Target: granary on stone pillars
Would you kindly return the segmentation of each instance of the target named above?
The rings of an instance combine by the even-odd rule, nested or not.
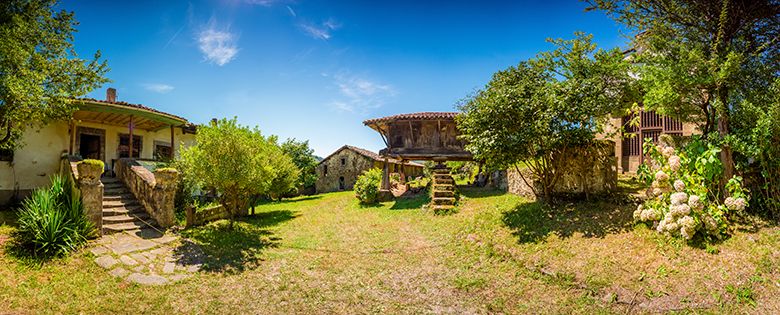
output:
[[[472,154],[464,149],[464,143],[458,138],[460,134],[455,123],[455,118],[458,113],[452,112],[423,112],[419,113],[402,114],[366,120],[364,124],[380,133],[386,147],[378,152],[385,160],[393,159],[402,161],[427,160],[438,162],[438,167],[433,172],[434,193],[433,200],[434,206],[454,203],[454,181],[441,162],[448,161],[468,161],[473,159]],[[381,190],[386,191],[390,189],[389,172],[385,167],[383,174]],[[447,191],[437,192],[437,185]]]

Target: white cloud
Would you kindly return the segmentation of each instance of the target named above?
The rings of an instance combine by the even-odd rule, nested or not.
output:
[[[332,31],[339,29],[342,26],[339,22],[332,18],[329,19],[319,24],[305,23],[299,24],[303,31],[308,35],[314,38],[324,40],[329,40],[332,36]]]
[[[395,95],[396,93],[392,86],[375,82],[361,77],[337,74],[333,76],[335,86],[337,86],[342,99],[331,102],[330,105],[336,109],[341,111],[352,112],[365,112],[371,109],[381,107],[387,99]]]
[[[244,0],[245,3],[250,4],[266,6],[271,6],[276,3],[280,1],[276,0]]]
[[[297,17],[297,15],[295,11],[288,5],[287,7],[286,5],[286,7],[288,11],[292,17]]]
[[[148,84],[143,84],[143,87],[147,90],[159,93],[167,93],[173,90],[175,88],[172,86],[167,84],[153,83],[146,83]]]
[[[198,47],[203,54],[205,59],[218,65],[222,66],[233,60],[238,52],[237,41],[237,35],[230,32],[227,28],[223,30],[218,29],[214,20],[211,20],[205,29],[200,32],[197,37]]]

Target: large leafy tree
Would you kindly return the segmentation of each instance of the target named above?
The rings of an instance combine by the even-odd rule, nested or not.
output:
[[[285,153],[291,157],[293,162],[297,167],[299,171],[299,176],[297,184],[302,187],[310,187],[314,185],[317,179],[317,176],[315,171],[318,161],[314,155],[314,151],[310,148],[308,140],[304,141],[299,141],[293,138],[287,140],[281,144],[281,148]]]
[[[767,94],[780,69],[780,1],[774,0],[589,0],[593,7],[604,10],[638,34],[634,39],[634,46],[637,50],[638,74],[645,92],[644,103],[648,108],[692,122],[703,122],[702,129],[705,133],[717,133],[722,148],[721,159],[724,165],[724,179],[730,179],[734,173],[734,164],[731,136],[733,130],[740,122],[734,122],[731,117],[738,116],[746,103],[766,109],[772,104],[757,105],[756,100]]]
[[[184,148],[181,153],[181,158],[177,165],[181,168],[186,180],[200,186],[215,189],[219,196],[219,201],[231,215],[231,226],[236,216],[244,213],[249,207],[254,196],[268,194],[276,175],[275,166],[279,149],[267,137],[263,136],[258,128],[251,128],[240,125],[233,119],[214,120],[208,125],[199,126],[196,138],[196,145]]]
[[[270,186],[269,193],[271,197],[280,200],[284,197],[296,191],[301,177],[301,172],[296,164],[294,159],[283,147],[289,140],[280,146],[277,143],[277,136],[270,137],[269,157],[273,167],[273,179]]]
[[[630,76],[629,66],[620,50],[597,50],[590,36],[578,32],[574,40],[552,40],[556,50],[541,53],[535,58],[521,62],[516,66],[497,72],[486,86],[459,106],[463,113],[457,117],[457,122],[467,149],[474,154],[476,159],[498,167],[515,167],[522,177],[519,167],[527,166],[541,187],[539,192],[533,185],[529,185],[536,195],[548,200],[554,186],[565,171],[561,166],[564,157],[577,147],[588,144],[595,136],[609,114],[619,112],[628,106],[634,81]]]
[[[108,69],[105,61],[100,61],[99,50],[91,61],[78,58],[73,47],[73,35],[77,23],[72,12],[54,10],[57,0],[4,0],[0,4],[0,149],[13,149],[18,146],[21,134],[27,128],[42,125],[52,120],[70,117],[75,108],[71,104],[73,98],[85,95],[108,80],[104,76]]]

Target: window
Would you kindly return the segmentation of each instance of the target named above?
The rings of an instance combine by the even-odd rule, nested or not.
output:
[[[339,180],[339,190],[344,190],[345,188],[345,181],[344,177],[340,177]]]
[[[327,176],[328,170],[328,165],[324,165],[323,170],[323,176]]]
[[[155,143],[154,154],[154,158],[157,160],[169,160],[171,156],[171,146],[167,144],[161,143]]]
[[[119,134],[119,141],[118,154],[119,158],[125,158],[130,157],[129,150],[129,134]],[[142,137],[134,134],[133,139],[133,148],[132,157],[136,158],[140,158],[140,155],[142,147]]]
[[[0,161],[13,162],[14,155],[14,151],[10,149],[0,149]]]
[[[346,160],[345,158],[341,158],[341,165],[344,166],[346,165]]]

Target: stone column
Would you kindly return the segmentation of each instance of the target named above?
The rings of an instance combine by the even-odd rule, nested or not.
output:
[[[77,164],[79,190],[81,191],[81,201],[86,216],[96,227],[98,235],[102,235],[103,185],[100,179],[104,168],[99,164],[86,162],[82,161]]]
[[[151,215],[161,227],[166,228],[174,225],[175,221],[174,212],[174,202],[176,190],[177,179],[179,174],[177,170],[170,168],[163,168],[154,170],[155,184],[151,198],[155,199],[150,203],[156,206]]]

